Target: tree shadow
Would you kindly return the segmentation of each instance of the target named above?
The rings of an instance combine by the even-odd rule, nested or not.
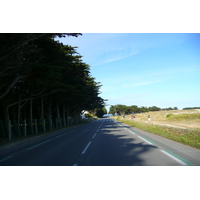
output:
[[[159,148],[155,146],[148,144],[145,142],[141,142],[139,138],[135,137],[131,134],[127,134],[124,129],[119,129],[119,125],[113,125],[106,124],[100,131],[98,138],[91,147],[89,151],[86,159],[83,165],[86,166],[131,166],[154,165],[158,165],[152,160],[148,159],[148,155],[153,155],[152,152]]]

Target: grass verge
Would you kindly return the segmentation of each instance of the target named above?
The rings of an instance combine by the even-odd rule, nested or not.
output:
[[[130,126],[135,127],[160,136],[176,141],[184,144],[193,147],[200,149],[200,129],[182,129],[171,127],[162,126],[149,123],[132,121],[119,117],[113,117],[117,120],[124,123],[129,125]]]

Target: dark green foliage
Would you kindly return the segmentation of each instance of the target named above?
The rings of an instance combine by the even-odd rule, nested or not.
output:
[[[168,114],[167,113],[166,118],[169,118],[174,115],[172,114]]]
[[[98,108],[96,111],[96,116],[100,118],[102,118],[104,114],[107,114],[107,111],[105,107],[101,107],[103,108]]]
[[[144,107],[146,106],[139,107],[135,105],[128,106],[119,104],[115,105],[111,105],[109,113],[114,115],[115,114],[122,115],[126,114],[139,113],[152,111],[169,110],[178,110],[178,108],[177,107],[171,108],[172,107],[162,109],[158,107],[154,106],[148,107]]]
[[[78,116],[82,110],[90,110],[104,106],[104,100],[99,96],[99,89],[101,86],[90,74],[90,67],[80,59],[83,57],[77,53],[76,48],[68,45],[64,45],[53,38],[57,37],[76,36],[82,35],[75,33],[64,33],[58,34],[54,33],[40,34],[35,34],[25,33],[23,34],[0,34],[0,118],[4,123],[5,128],[8,133],[8,121],[12,118],[17,126],[19,125],[19,121],[25,119],[41,119],[48,118],[49,122],[54,118],[74,118],[73,122],[78,122],[79,118]]]
[[[185,108],[182,109],[184,110],[197,109],[200,109],[200,107],[187,107]]]

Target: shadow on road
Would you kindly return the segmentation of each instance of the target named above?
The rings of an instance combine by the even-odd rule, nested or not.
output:
[[[106,124],[101,130],[98,139],[93,146],[86,160],[83,164],[83,165],[88,166],[139,166],[146,165],[146,158],[153,150],[157,149],[157,147],[153,145],[148,144],[144,142],[141,142],[137,137],[133,137],[132,133],[128,134],[126,130],[119,128],[119,125],[113,125]],[[157,165],[152,162],[151,166],[152,165]]]

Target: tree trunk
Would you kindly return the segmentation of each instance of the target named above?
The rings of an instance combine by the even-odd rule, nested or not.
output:
[[[12,138],[11,131],[10,121],[9,114],[9,109],[7,105],[4,109],[5,123],[6,135],[7,133],[7,135],[10,142]]]
[[[12,109],[12,115],[13,127],[14,135],[15,133],[18,137],[18,126],[16,117],[14,109]]]
[[[52,121],[51,108],[51,101],[49,102],[48,111],[48,118],[49,130],[52,131]]]
[[[26,125],[26,120],[23,120],[23,127],[24,137],[27,137],[26,127],[27,123]]]
[[[19,101],[18,106],[18,110],[17,119],[18,129],[17,133],[18,131],[18,137],[21,137],[20,126],[20,116],[21,106]]]
[[[0,122],[0,132],[2,133],[2,137],[5,138],[6,138],[6,134],[5,131],[6,133],[3,122],[2,121],[1,119]]]
[[[63,126],[66,127],[66,121],[65,112],[66,108],[65,110],[65,105],[63,105]]]
[[[67,126],[69,126],[69,109],[67,109]]]
[[[60,121],[61,123],[60,116],[59,104],[57,102],[56,106],[57,112],[57,117],[58,127],[56,128],[61,128],[61,124]]]
[[[45,132],[45,125],[44,122],[45,124],[44,117],[44,104],[43,95],[41,98],[41,119],[42,127],[42,131]]]
[[[37,119],[34,120],[35,130],[35,134],[38,134],[37,123]]]
[[[32,135],[33,133],[33,122],[32,109],[32,102],[33,102],[31,98],[30,103],[30,131]]]

